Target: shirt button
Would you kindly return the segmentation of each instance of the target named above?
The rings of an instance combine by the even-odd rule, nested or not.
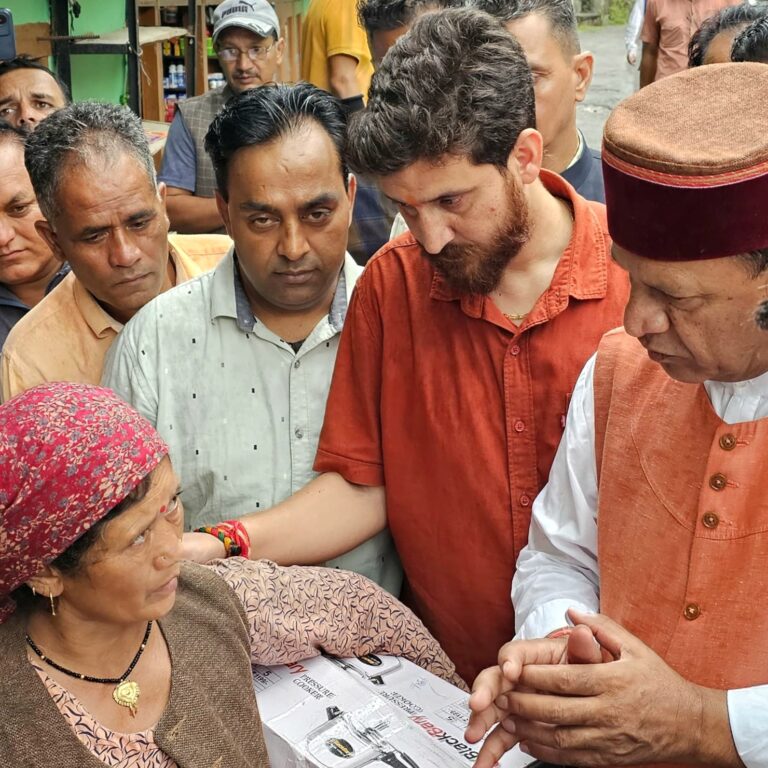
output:
[[[530,505],[531,501],[529,496],[525,494],[523,494],[520,498],[520,504],[524,507],[526,507]]]
[[[719,444],[722,449],[726,451],[730,451],[734,449],[736,445],[736,437],[732,434],[723,434],[719,440]]]
[[[304,435],[303,431],[299,428],[297,428],[294,433],[296,438],[298,439],[302,439]]]
[[[523,432],[525,429],[525,424],[523,421],[519,420],[514,424],[514,427],[515,431],[519,432]]]
[[[706,512],[702,517],[702,524],[707,528],[712,529],[716,528],[719,524],[719,519],[718,515],[712,512]]]
[[[724,489],[727,483],[727,477],[721,473],[716,473],[710,477],[709,482],[710,487],[714,490],[719,491]]]
[[[700,616],[701,611],[699,606],[695,603],[687,604],[684,610],[684,616],[686,620],[692,621],[696,619]]]
[[[301,364],[301,361],[297,359],[294,363],[293,366],[295,368],[299,368]]]
[[[510,352],[513,356],[517,356],[520,352],[520,348],[519,345],[515,344],[510,348]]]

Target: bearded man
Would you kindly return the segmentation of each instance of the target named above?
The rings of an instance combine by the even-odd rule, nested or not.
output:
[[[533,80],[523,51],[497,20],[477,10],[453,9],[425,15],[392,47],[374,76],[367,107],[350,124],[349,159],[354,170],[375,175],[386,195],[397,203],[411,231],[380,250],[357,282],[343,330],[315,466],[322,474],[293,496],[265,513],[239,519],[250,532],[254,557],[268,557],[279,562],[320,562],[366,539],[389,524],[407,576],[407,600],[436,635],[466,681],[496,658],[498,645],[515,633],[509,590],[517,554],[526,542],[531,504],[545,482],[562,432],[570,392],[584,362],[594,351],[602,334],[619,323],[629,287],[625,276],[611,260],[604,207],[581,198],[559,176],[541,169],[543,142],[535,127]],[[198,536],[187,543],[187,554],[217,556],[221,543],[209,535],[209,545]]]

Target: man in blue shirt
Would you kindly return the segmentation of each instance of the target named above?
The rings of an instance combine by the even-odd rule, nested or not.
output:
[[[56,258],[47,244],[36,230],[35,222],[43,218],[37,203],[34,191],[24,163],[24,132],[0,120],[0,347],[2,347],[11,328],[67,274],[69,268]]]

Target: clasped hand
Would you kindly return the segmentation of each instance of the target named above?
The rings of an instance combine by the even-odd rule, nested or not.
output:
[[[575,766],[615,765],[678,761],[740,765],[730,736],[725,692],[701,688],[684,680],[644,643],[607,617],[570,612],[569,616],[576,626],[568,637],[509,642],[499,651],[499,665],[485,670],[476,678],[470,700],[471,716],[465,738],[476,743],[492,728],[475,764],[475,768],[490,768],[515,744],[534,757],[545,762]],[[701,734],[705,726],[716,733]]]

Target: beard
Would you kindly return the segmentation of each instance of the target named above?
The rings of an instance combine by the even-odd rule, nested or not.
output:
[[[453,289],[463,294],[488,294],[497,287],[509,262],[514,258],[529,239],[532,227],[527,202],[521,185],[512,178],[508,178],[505,185],[506,208],[502,227],[496,231],[485,245],[475,244],[461,245],[449,243],[437,254],[424,254]]]

